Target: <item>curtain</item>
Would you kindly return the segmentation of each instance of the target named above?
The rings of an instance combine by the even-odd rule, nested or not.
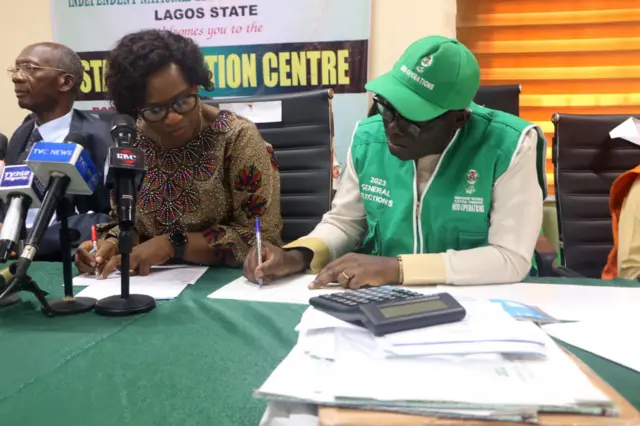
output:
[[[554,113],[581,114],[640,114],[640,0],[458,0],[457,38],[475,54],[481,66],[481,85],[521,84],[520,116],[541,126],[549,142],[547,157],[547,175],[551,194],[553,194],[553,169],[551,161],[551,145],[553,133],[551,118]]]

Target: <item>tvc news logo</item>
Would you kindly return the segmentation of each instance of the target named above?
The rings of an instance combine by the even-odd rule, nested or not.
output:
[[[38,148],[34,148],[33,147],[32,152],[37,155],[56,156],[69,157],[73,155],[74,151],[75,150],[65,149],[56,149]]]

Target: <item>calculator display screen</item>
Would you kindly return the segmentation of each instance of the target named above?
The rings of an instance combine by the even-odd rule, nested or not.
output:
[[[380,308],[380,313],[386,318],[393,318],[401,316],[410,315],[425,312],[429,312],[437,310],[445,309],[449,306],[440,299],[430,299],[432,300],[418,301],[414,303],[384,307]]]

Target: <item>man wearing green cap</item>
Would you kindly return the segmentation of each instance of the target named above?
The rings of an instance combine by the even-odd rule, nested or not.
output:
[[[378,286],[390,283],[413,284],[477,284],[518,282],[529,273],[535,244],[542,225],[543,192],[547,187],[541,159],[545,156],[546,140],[539,128],[515,116],[476,105],[472,101],[479,87],[480,71],[474,55],[456,40],[432,35],[417,41],[408,48],[390,72],[372,80],[364,87],[375,94],[374,102],[379,113],[362,121],[356,126],[343,177],[331,209],[311,234],[289,244],[282,249],[268,245],[263,248],[263,263],[258,265],[256,252],[246,256],[244,275],[252,281],[262,278],[264,283],[308,269],[319,274],[309,287],[318,288],[337,281],[344,287]]]

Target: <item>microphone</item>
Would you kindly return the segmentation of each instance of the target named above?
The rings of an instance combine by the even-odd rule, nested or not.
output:
[[[12,166],[6,166],[2,172],[0,179],[0,196],[7,206],[3,225],[0,231],[0,261],[5,263],[10,253],[15,249],[20,238],[24,225],[26,214],[30,207],[39,207],[43,198],[46,189],[40,180],[27,165],[14,165]]]
[[[132,147],[135,135],[135,123],[131,117],[124,115],[118,115],[113,119],[111,134],[116,146],[110,147],[105,170],[105,187],[114,190],[120,229],[120,233],[118,245],[121,257],[121,294],[99,300],[95,306],[95,312],[100,315],[111,316],[129,315],[147,312],[155,308],[156,304],[155,299],[147,295],[135,294],[130,294],[129,270],[132,247],[132,233],[135,223],[136,197],[139,186],[146,172],[144,150]]]
[[[115,189],[115,194],[119,223],[133,225],[135,221],[136,195],[146,173],[145,154],[143,150],[132,146],[135,135],[135,121],[128,115],[119,115],[114,118],[111,134],[116,146],[109,147],[109,153],[105,166],[105,186],[109,189]]]
[[[50,142],[39,142],[35,143],[26,160],[34,173],[47,187],[41,206],[37,214],[18,263],[16,277],[23,277],[34,258],[39,244],[43,237],[59,202],[66,193],[76,195],[90,195],[96,190],[100,175],[89,155],[82,145],[84,138],[80,135],[72,133],[67,136],[64,143]]]
[[[116,146],[125,145],[132,145],[135,138],[136,130],[135,122],[131,116],[119,114],[115,116],[112,122],[111,136]]]

